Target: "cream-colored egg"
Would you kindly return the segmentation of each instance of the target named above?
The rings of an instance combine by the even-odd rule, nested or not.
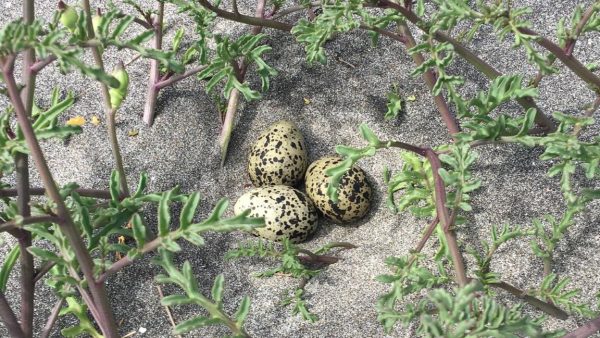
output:
[[[275,186],[261,187],[252,189],[245,193],[239,198],[234,207],[234,213],[238,215],[246,210],[251,210],[250,216],[255,217],[263,217],[265,222],[265,226],[254,230],[257,235],[269,240],[280,241],[288,237],[292,243],[296,243],[304,241],[316,229],[318,216],[314,206],[310,199],[302,192],[292,187],[281,185]]]
[[[307,170],[305,180],[307,194],[314,203],[317,208],[328,218],[337,223],[347,223],[360,219],[368,212],[372,195],[372,190],[366,178],[366,174],[362,169],[355,165],[347,172],[341,178],[338,189],[338,200],[336,204],[328,197],[327,192],[330,178],[325,173],[328,169],[340,164],[343,160],[339,157],[332,156],[328,157],[324,157],[312,163]]]
[[[253,185],[257,187],[276,185],[285,185],[294,186],[298,184],[303,177],[308,164],[306,147],[304,138],[296,126],[292,123],[288,121],[280,121],[273,124],[266,130],[262,132],[257,140],[252,147],[248,157],[248,172]]]

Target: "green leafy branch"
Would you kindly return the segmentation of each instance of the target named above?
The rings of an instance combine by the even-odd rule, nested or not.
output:
[[[284,239],[281,244],[270,242],[260,241],[247,243],[227,252],[225,259],[231,259],[245,257],[250,257],[273,258],[280,261],[279,266],[254,274],[258,278],[271,277],[277,274],[282,274],[301,279],[300,286],[294,290],[294,296],[284,298],[281,305],[288,305],[294,303],[293,314],[300,313],[304,319],[313,322],[317,320],[317,316],[310,313],[306,307],[303,299],[304,291],[304,287],[308,281],[319,273],[324,266],[336,263],[339,259],[334,256],[324,254],[336,248],[347,249],[351,249],[356,247],[350,243],[338,242],[329,243],[314,251],[304,249],[290,242],[289,239]]]
[[[589,305],[577,303],[573,298],[576,298],[579,294],[581,290],[580,289],[570,290],[569,291],[565,290],[566,286],[571,282],[570,278],[564,278],[559,280],[555,273],[551,273],[544,278],[539,288],[529,293],[547,300],[555,305],[559,305],[571,313],[576,313],[585,317],[590,318],[597,314],[596,312],[592,311]]]
[[[396,304],[404,300],[406,296],[417,293],[421,290],[440,286],[445,284],[450,281],[450,277],[445,273],[445,269],[440,265],[438,267],[438,273],[436,274],[426,268],[419,265],[422,255],[417,255],[415,261],[406,257],[390,257],[386,258],[385,262],[392,270],[394,274],[382,275],[377,276],[376,280],[382,283],[390,284],[391,290],[379,297],[377,303],[378,319],[384,327],[385,331],[389,333],[398,321],[402,323],[407,324],[414,319],[418,317],[417,310],[412,304],[405,304],[405,311],[396,311]]]
[[[203,327],[213,325],[224,325],[228,327],[235,337],[250,337],[243,328],[244,322],[250,310],[250,299],[246,295],[242,300],[236,313],[231,317],[224,311],[223,306],[224,279],[223,275],[218,275],[215,279],[211,292],[211,296],[212,300],[203,295],[192,270],[191,264],[187,261],[184,262],[181,270],[177,269],[172,260],[172,252],[161,248],[158,250],[159,256],[153,261],[165,270],[166,275],[158,275],[154,278],[158,283],[165,284],[174,284],[180,287],[184,291],[185,295],[179,294],[170,295],[161,299],[161,304],[165,306],[179,306],[189,304],[196,304],[208,311],[209,316],[200,315],[184,321],[176,325],[174,329],[174,334],[182,334]]]
[[[245,34],[232,43],[228,37],[216,35],[215,39],[217,46],[215,58],[211,61],[210,65],[198,74],[198,77],[202,79],[208,79],[206,86],[206,91],[211,92],[218,83],[225,79],[223,91],[224,96],[228,99],[232,90],[235,88],[241,92],[247,100],[255,100],[261,97],[257,91],[251,89],[246,82],[240,82],[242,75],[239,67],[239,61],[242,57],[248,64],[254,62],[257,66],[257,72],[261,79],[263,92],[269,88],[269,78],[277,74],[277,71],[267,64],[262,58],[262,54],[271,50],[270,46],[257,44],[266,36],[263,34],[255,34],[257,35]]]

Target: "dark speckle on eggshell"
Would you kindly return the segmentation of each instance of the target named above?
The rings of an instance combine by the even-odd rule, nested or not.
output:
[[[295,186],[300,182],[304,175],[308,163],[304,138],[296,126],[292,123],[288,121],[279,121],[270,126],[268,129],[262,132],[252,147],[248,157],[248,172],[253,185],[257,187],[277,185],[284,185]]]
[[[338,190],[338,202],[334,203],[327,195],[327,189],[330,178],[325,175],[325,171],[341,163],[342,159],[338,157],[324,157],[310,164],[307,170],[306,177],[306,191],[309,198],[314,202],[316,207],[322,212],[324,216],[338,223],[347,223],[360,219],[368,212],[372,193],[372,190],[366,178],[364,171],[356,165],[349,169],[341,178]]]
[[[288,237],[292,243],[296,243],[304,241],[316,228],[318,215],[313,203],[300,191],[288,186],[280,185],[255,188],[245,193],[239,198],[234,207],[234,213],[237,215],[248,209],[251,210],[250,217],[263,217],[265,221],[265,227],[255,229],[255,233],[263,238],[276,241],[280,241]]]

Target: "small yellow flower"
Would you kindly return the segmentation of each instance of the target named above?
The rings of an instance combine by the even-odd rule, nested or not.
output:
[[[85,118],[79,115],[69,119],[66,123],[67,125],[72,126],[83,126],[86,122]]]

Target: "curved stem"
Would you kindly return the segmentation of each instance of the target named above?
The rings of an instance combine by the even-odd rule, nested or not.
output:
[[[581,79],[591,85],[595,92],[600,93],[600,78],[588,69],[581,62],[565,52],[562,48],[546,38],[540,35],[536,32],[528,28],[520,28],[519,31],[525,34],[535,36],[537,37],[536,43],[553,54],[567,67]]]
[[[213,12],[218,16],[227,19],[243,23],[254,26],[259,26],[272,28],[285,31],[290,31],[293,26],[288,24],[272,20],[239,14],[234,13],[223,10],[216,7],[212,5],[209,1],[205,0],[198,0],[198,3],[207,9]]]

